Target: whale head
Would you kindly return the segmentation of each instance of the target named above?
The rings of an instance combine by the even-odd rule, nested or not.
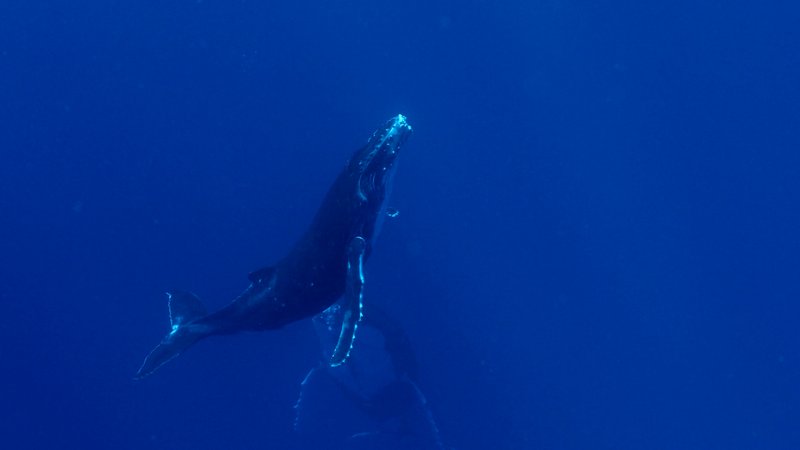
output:
[[[411,126],[407,123],[406,116],[398,115],[389,120],[374,132],[365,146],[354,155],[349,164],[351,175],[357,176],[357,193],[361,199],[369,203],[382,204],[391,185],[399,153],[412,131]]]

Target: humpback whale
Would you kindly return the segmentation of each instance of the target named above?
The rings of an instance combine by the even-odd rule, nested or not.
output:
[[[361,315],[364,279],[363,266],[370,254],[382,217],[387,213],[385,204],[391,185],[399,152],[413,130],[404,116],[396,115],[375,131],[364,146],[354,153],[327,193],[310,226],[286,256],[273,265],[249,273],[249,286],[229,304],[216,312],[208,313],[198,297],[187,291],[167,292],[171,329],[158,346],[149,353],[135,376],[137,380],[147,376],[200,340],[211,336],[233,334],[238,332],[277,329],[291,322],[315,316],[342,298],[342,318],[339,336],[328,363],[332,366],[342,365],[349,355]]]

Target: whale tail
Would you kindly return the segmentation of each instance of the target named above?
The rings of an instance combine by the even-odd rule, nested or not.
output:
[[[192,322],[207,315],[205,308],[197,296],[189,292],[181,291],[167,292],[171,331],[163,338],[162,342],[149,353],[134,378],[141,379],[153,373],[161,366],[181,353],[204,336],[201,329],[205,327],[193,327]]]

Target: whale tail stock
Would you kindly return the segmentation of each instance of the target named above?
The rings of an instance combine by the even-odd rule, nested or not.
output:
[[[192,293],[183,291],[172,291],[167,293],[171,330],[162,340],[147,356],[134,378],[138,380],[150,375],[161,366],[181,353],[205,335],[198,328],[192,326],[192,322],[207,315],[206,310],[199,298]]]

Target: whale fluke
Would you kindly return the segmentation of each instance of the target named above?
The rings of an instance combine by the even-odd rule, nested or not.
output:
[[[206,316],[206,310],[199,298],[190,292],[180,291],[167,292],[171,331],[165,336],[160,344],[148,354],[134,378],[141,379],[152,373],[162,365],[176,357],[184,350],[201,338],[202,334],[191,326],[192,322]]]

